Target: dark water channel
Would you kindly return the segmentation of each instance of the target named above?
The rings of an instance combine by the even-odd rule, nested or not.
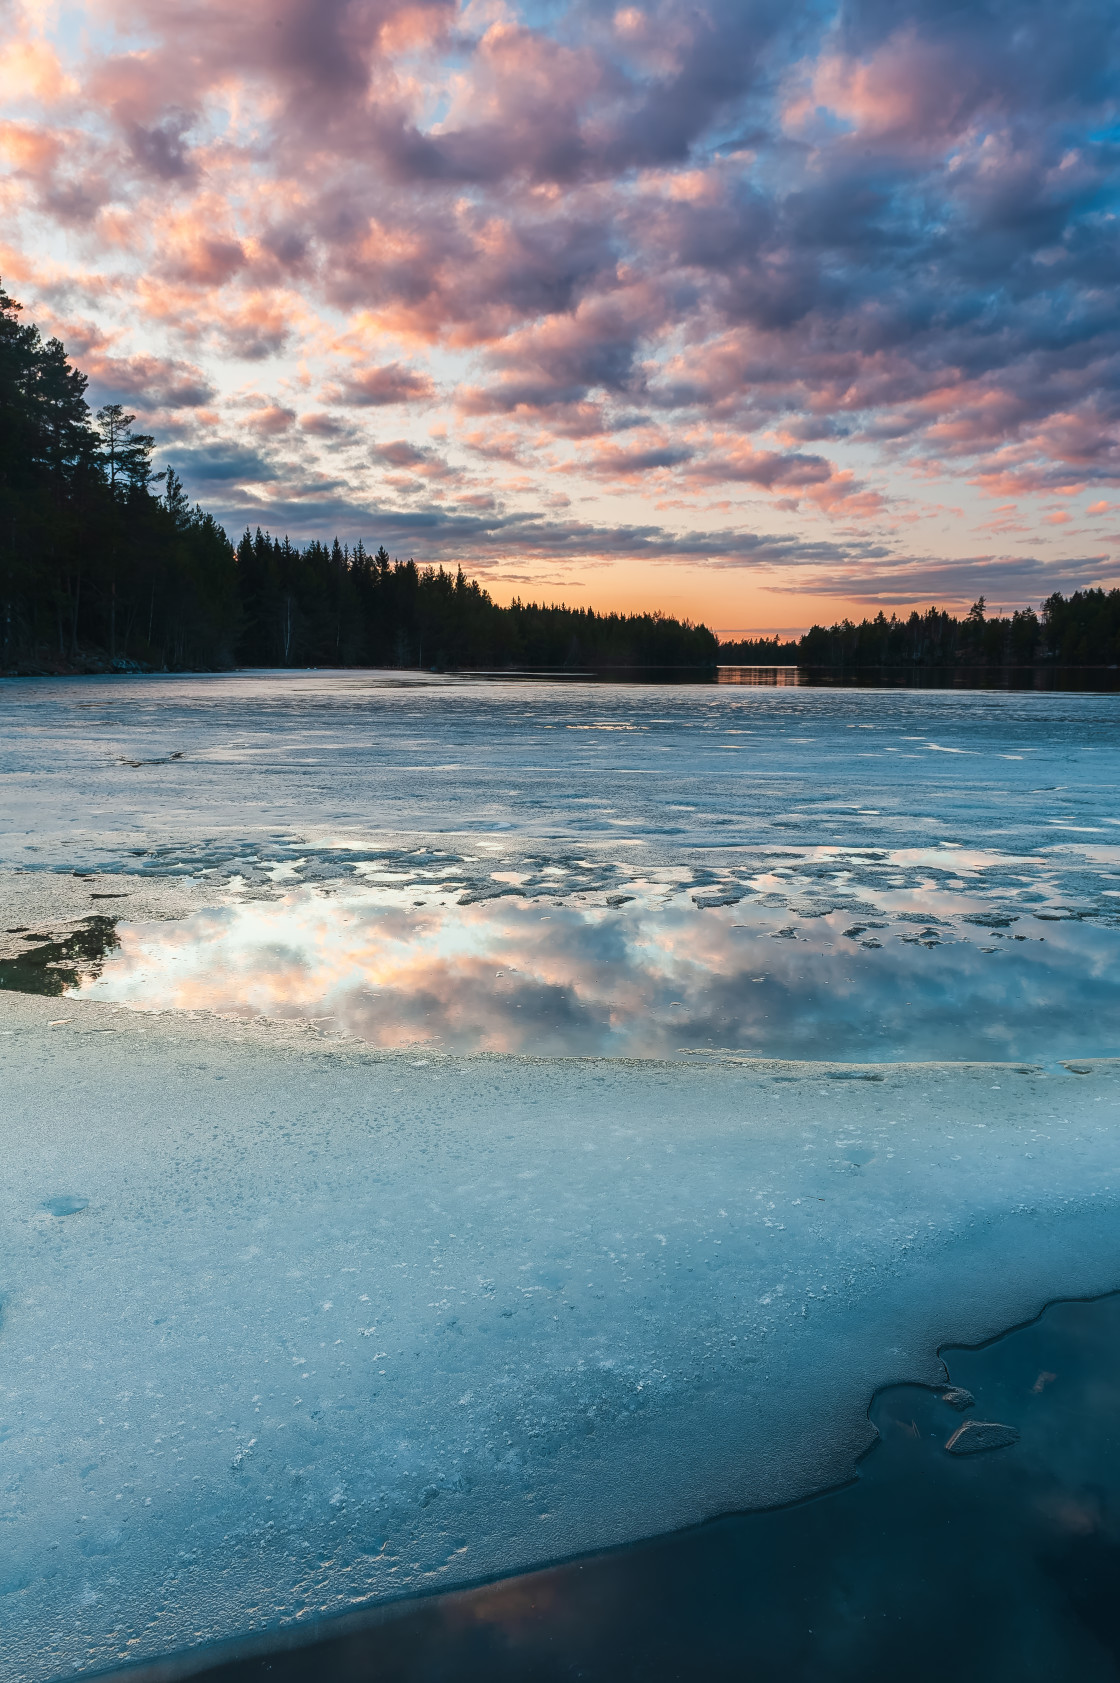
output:
[[[975,1400],[907,1385],[880,1392],[869,1411],[880,1436],[854,1484],[787,1509],[735,1516],[660,1540],[453,1594],[405,1604],[257,1643],[255,1651],[213,1650],[128,1673],[135,1683],[186,1677],[225,1683],[569,1683],[660,1683],[695,1678],[752,1683],[873,1683],[879,1679],[972,1683],[1113,1679],[1120,1675],[1120,1294],[1096,1301],[1053,1304],[1039,1320],[980,1349],[943,1350],[952,1385]],[[984,1436],[1006,1446],[961,1454]]]
[[[1021,665],[987,666],[966,665],[935,667],[907,666],[887,667],[823,667],[808,665],[721,665],[715,670],[718,684],[769,687],[857,687],[861,689],[974,690],[1097,692],[1110,693],[1120,689],[1120,669],[1113,665],[1073,667],[1050,664],[1029,666]]]

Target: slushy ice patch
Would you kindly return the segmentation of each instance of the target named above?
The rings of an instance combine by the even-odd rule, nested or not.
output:
[[[1081,920],[1041,923],[1027,915],[985,913],[964,894],[926,893],[939,911],[911,912],[902,893],[882,897],[882,917],[852,926],[848,912],[815,909],[790,924],[787,912],[754,900],[698,908],[689,894],[643,881],[626,897],[601,895],[560,903],[513,890],[489,898],[462,896],[436,881],[325,892],[305,887],[271,902],[242,901],[172,923],[119,924],[111,956],[72,990],[78,997],[155,1009],[193,1009],[306,1021],[386,1047],[417,1046],[439,1050],[673,1058],[721,1049],[753,1056],[861,1060],[949,1058],[1028,1059],[1107,1055],[1120,1050],[1120,930]]]
[[[44,1199],[42,1207],[47,1213],[59,1218],[77,1214],[88,1207],[89,1200],[79,1195],[71,1194],[56,1194]]]
[[[859,899],[865,887],[978,881],[1004,898],[1105,916],[1120,897],[1116,788],[1120,782],[1120,696],[678,688],[403,681],[380,673],[288,673],[5,686],[0,691],[0,768],[7,776],[5,862],[25,868],[238,880],[252,893],[277,892],[279,879],[339,880],[383,865],[401,873],[438,864],[463,873],[467,890],[485,889],[492,871],[519,871],[534,894],[577,889],[580,876],[610,892],[628,893],[631,876],[678,866],[697,893],[747,893],[754,878],[785,905],[804,897]]]

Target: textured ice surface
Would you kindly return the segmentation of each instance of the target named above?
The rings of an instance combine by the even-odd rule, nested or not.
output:
[[[317,674],[0,684],[1,861],[13,944],[86,913],[146,919],[207,906],[232,929],[295,907],[391,906],[446,895],[461,919],[566,918],[575,957],[596,925],[637,931],[656,911],[716,979],[751,941],[788,1022],[811,1053],[831,1046],[810,1024],[831,976],[921,978],[920,1013],[943,1016],[943,1057],[962,1055],[945,1002],[979,970],[994,1015],[1053,1014],[1046,1056],[1003,1065],[753,1063],[709,1051],[677,1063],[377,1052],[299,1030],[0,993],[0,1671],[31,1682],[377,1598],[477,1579],[749,1505],[785,1500],[846,1476],[867,1439],[866,1402],[880,1383],[942,1379],[936,1344],[991,1335],[1056,1297],[1116,1287],[1118,1066],[1086,1056],[1115,1037],[1108,973],[1120,901],[1117,696],[526,686]],[[697,989],[672,993],[704,1046],[729,1015],[703,1014]],[[1024,928],[1065,956],[1036,969],[1007,955]],[[595,962],[591,1003],[617,1002],[621,976]],[[883,971],[827,970],[840,956]],[[1020,1060],[1013,1031],[991,1044]]]
[[[1098,1291],[1116,1282],[1118,1065],[1094,1064],[1088,1077],[981,1066],[893,1066],[871,1083],[835,1067],[394,1056],[287,1041],[281,1034],[75,1005],[62,1027],[46,1027],[53,1001],[0,997],[5,1108],[0,1416],[4,1538],[0,1649],[6,1675],[36,1679],[386,1596],[504,1572],[741,1507],[785,1500],[846,1476],[867,1440],[866,1402],[878,1383],[939,1377],[938,1341],[980,1338],[1033,1313],[1049,1295]],[[43,1207],[62,1187],[87,1205],[62,1217]]]
[[[951,1454],[968,1455],[1009,1447],[1019,1440],[1019,1432],[1015,1427],[996,1422],[976,1420],[969,1420],[954,1430],[944,1446]]]
[[[860,901],[864,888],[895,891],[921,913],[923,892],[965,884],[1004,906],[1066,917],[1113,918],[1120,899],[1120,699],[1118,695],[517,684],[366,673],[0,682],[0,769],[4,778],[3,856],[11,863],[55,869],[102,869],[240,881],[249,891],[274,892],[280,880],[329,880],[379,863],[400,874],[445,864],[488,893],[502,867],[519,871],[535,893],[564,894],[579,876],[585,889],[619,887],[648,867],[677,867],[697,891],[735,892],[808,909]]]

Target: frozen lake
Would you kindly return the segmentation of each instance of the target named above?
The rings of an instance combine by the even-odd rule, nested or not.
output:
[[[0,683],[3,922],[0,1003],[6,1170],[0,1189],[0,1446],[6,1549],[0,1580],[0,1653],[12,1674],[42,1680],[355,1605],[522,1569],[729,1511],[802,1496],[846,1476],[870,1438],[865,1409],[877,1385],[937,1379],[937,1342],[991,1336],[1056,1297],[1120,1286],[1116,1271],[1120,893],[1120,697],[1112,695],[519,684],[386,674],[315,673]]]
[[[1120,1051],[1120,799],[1120,697],[1113,695],[506,683],[386,675],[314,674],[10,684],[0,690],[7,814],[6,861],[31,871],[93,873],[87,909],[117,923],[103,968],[72,973],[85,997],[133,1005],[309,1020],[384,1046],[425,1044],[445,1050],[667,1057],[717,1047],[770,1057],[876,1059],[1101,1056]],[[182,884],[186,922],[144,921],[138,881]]]
[[[624,882],[647,867],[687,861],[697,886],[772,868],[774,894],[857,891],[871,883],[917,888],[978,882],[1022,902],[1070,900],[1077,909],[1105,910],[1117,897],[1120,696],[1104,694],[833,690],[487,682],[400,675],[310,673],[138,679],[20,680],[0,683],[0,769],[4,777],[3,855],[28,867],[230,873],[240,864],[253,879],[257,861],[340,865],[378,844],[441,846],[469,856],[481,882],[501,868],[570,867],[589,857],[603,882]]]

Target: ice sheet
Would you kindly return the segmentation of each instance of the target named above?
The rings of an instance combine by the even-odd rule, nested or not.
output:
[[[2,1197],[4,1558],[0,1647],[6,1674],[35,1680],[381,1597],[511,1570],[742,1507],[785,1500],[846,1476],[867,1439],[866,1402],[878,1383],[936,1376],[939,1339],[983,1337],[1034,1311],[1048,1295],[1099,1290],[1115,1282],[1117,1065],[1047,1075],[994,1066],[854,1067],[415,1058],[294,1045],[277,1034],[70,1005],[59,1027],[57,1003],[5,996],[0,1040],[7,1123]]]
[[[275,893],[274,876],[328,881],[378,863],[406,872],[451,863],[477,887],[493,889],[493,871],[526,869],[544,893],[549,866],[584,875],[588,887],[618,888],[650,869],[681,868],[695,888],[730,886],[786,904],[855,900],[869,887],[918,896],[962,881],[1007,905],[1065,908],[1079,916],[1115,916],[1120,885],[1120,834],[1115,821],[1120,773],[1120,696],[1106,694],[886,691],[524,684],[389,674],[282,673],[179,678],[15,680],[0,683],[0,762],[6,797],[0,852],[9,863],[55,870],[99,869],[243,884],[249,892]]]

